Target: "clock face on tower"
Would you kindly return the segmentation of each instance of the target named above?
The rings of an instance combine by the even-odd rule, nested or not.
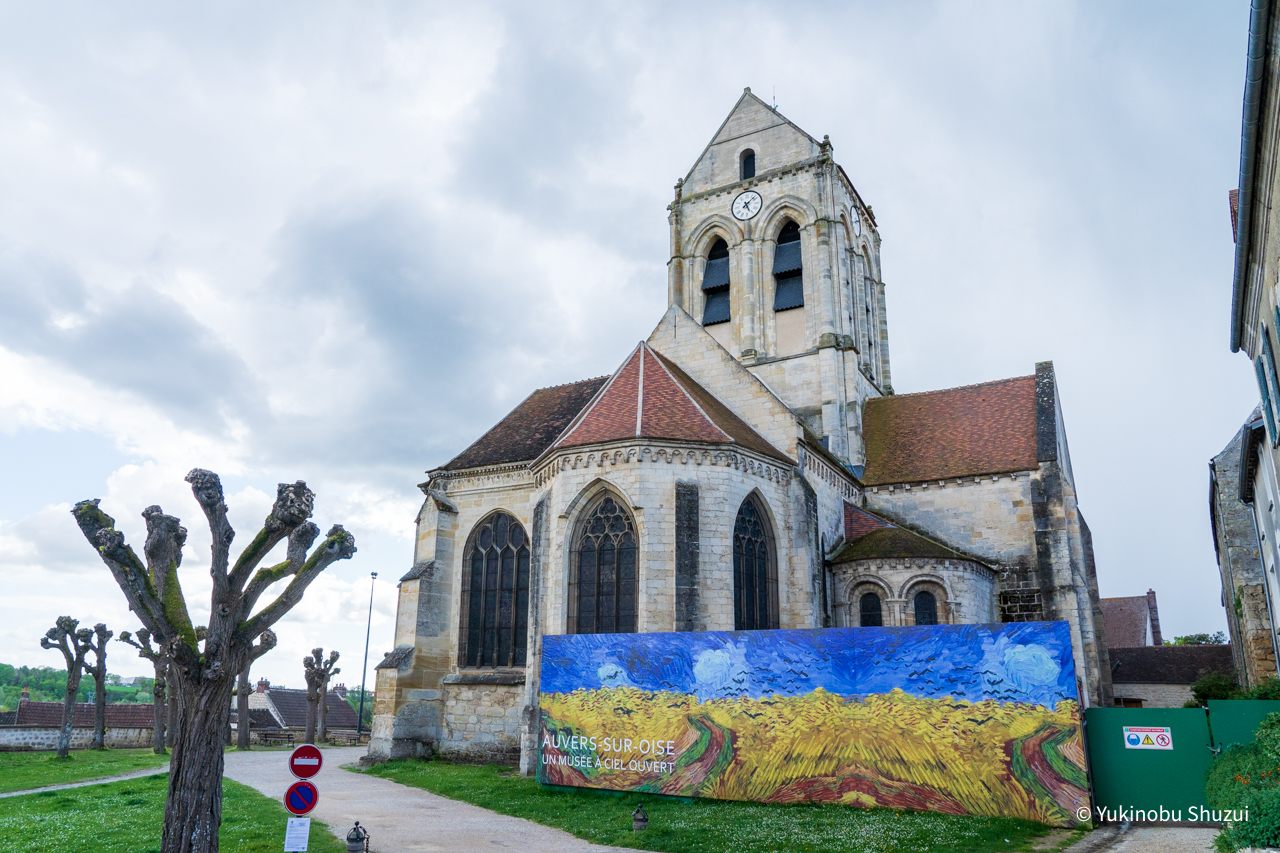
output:
[[[759,212],[762,206],[762,198],[759,193],[753,190],[747,190],[738,195],[733,202],[731,208],[733,215],[738,219],[744,221],[751,219]]]

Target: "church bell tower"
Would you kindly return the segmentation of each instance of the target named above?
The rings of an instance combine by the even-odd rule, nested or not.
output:
[[[747,88],[684,179],[677,182],[670,213],[669,303],[683,308],[727,350],[775,392],[833,452],[857,467],[864,463],[861,423],[862,404],[868,397],[892,393],[884,289],[880,273],[880,239],[873,214],[833,156],[829,138],[818,141],[753,94]]]

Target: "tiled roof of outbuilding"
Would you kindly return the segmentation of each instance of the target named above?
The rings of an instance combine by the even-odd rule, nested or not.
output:
[[[674,364],[641,341],[592,401],[570,425],[554,447],[571,447],[634,438],[647,438],[706,444],[736,444],[764,455],[789,463],[790,459],[757,433],[714,396]]]
[[[1103,617],[1103,629],[1108,648],[1131,648],[1149,645],[1149,608],[1147,596],[1137,596],[1101,598],[1099,602]]]
[[[1109,650],[1113,682],[1120,683],[1192,684],[1208,672],[1235,673],[1231,645],[1184,645],[1180,646],[1143,646],[1132,648],[1113,648]]]
[[[566,384],[537,389],[475,442],[443,466],[444,470],[455,470],[524,461],[535,459],[548,447],[591,399],[609,377],[597,377]]]
[[[150,704],[108,704],[105,709],[105,725],[112,728],[151,728],[154,724],[154,706]],[[18,706],[15,725],[61,726],[62,722],[63,704],[58,702],[21,701]],[[93,703],[75,703],[73,727],[92,727],[95,723]]]
[[[958,477],[1031,470],[1038,466],[1036,377],[1032,375],[937,391],[872,398],[866,402],[864,413],[866,463],[861,482],[868,485],[932,481]]]
[[[948,560],[963,560],[987,565],[977,557],[956,550],[942,543],[846,502],[844,508],[845,535],[846,541],[829,560],[832,564],[869,559],[918,558]]]
[[[306,724],[307,706],[306,691],[302,689],[269,688],[266,693],[287,728],[304,728]],[[326,696],[326,724],[329,729],[355,728],[357,724],[356,713],[347,701],[330,692]]]

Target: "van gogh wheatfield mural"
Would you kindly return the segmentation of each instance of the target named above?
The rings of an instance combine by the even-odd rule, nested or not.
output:
[[[728,632],[545,636],[542,665],[540,780],[550,784],[777,803],[825,802],[1026,818],[1056,825],[1076,825],[1076,809],[1089,805],[1076,682],[1068,625],[1063,622]]]

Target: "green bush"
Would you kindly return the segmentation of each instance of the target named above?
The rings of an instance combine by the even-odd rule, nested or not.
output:
[[[1246,795],[1253,789],[1276,787],[1280,784],[1280,765],[1266,756],[1256,744],[1233,746],[1222,752],[1213,762],[1209,770],[1206,782],[1206,800],[1213,809],[1243,809]]]
[[[1236,822],[1223,832],[1222,836],[1231,849],[1251,848],[1274,848],[1280,845],[1280,788],[1271,786],[1263,788],[1248,788],[1241,807],[1247,809],[1248,819]]]
[[[1274,762],[1280,763],[1280,713],[1269,713],[1260,723],[1255,734],[1255,742],[1262,753],[1269,759]]]
[[[1192,685],[1192,701],[1183,707],[1204,707],[1210,699],[1228,699],[1241,698],[1242,694],[1234,676],[1229,674],[1218,672],[1211,672],[1205,674]]]
[[[1280,679],[1274,677],[1261,682],[1257,685],[1243,694],[1240,698],[1267,700],[1280,700]]]

